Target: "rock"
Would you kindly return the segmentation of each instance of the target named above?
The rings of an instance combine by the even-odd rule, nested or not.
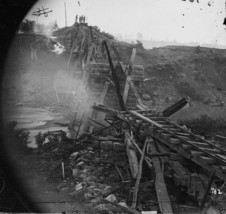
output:
[[[66,187],[67,187],[67,183],[60,183],[57,187],[58,190],[60,190]]]
[[[82,183],[80,183],[76,185],[75,189],[76,191],[84,189],[83,188],[83,187]]]
[[[117,200],[116,196],[113,194],[112,194],[107,197],[105,199],[111,202],[116,202]]]
[[[92,175],[85,178],[86,183],[87,182],[93,181],[96,180],[96,177]]]
[[[100,204],[94,207],[94,209],[96,209],[100,211],[102,211],[106,210],[108,214],[113,214],[114,212],[110,210],[115,210],[116,209],[113,205],[107,204]]]
[[[71,154],[70,157],[70,158],[74,160],[78,158],[79,154],[79,152],[75,152]]]
[[[84,168],[82,171],[83,174],[87,174],[90,170],[88,168]]]
[[[92,158],[92,154],[90,153],[88,153],[84,155],[86,157],[84,158],[91,159]]]
[[[97,197],[91,193],[85,193],[84,197],[88,200],[93,199],[95,197]]]
[[[91,147],[87,147],[88,152],[89,151],[93,151],[94,150],[93,147],[89,146]]]
[[[61,189],[61,191],[65,191],[68,190],[68,187],[65,187]]]
[[[79,172],[79,169],[76,168],[72,170],[72,175],[73,177],[77,177]]]
[[[84,162],[82,161],[78,163],[77,162],[76,166],[81,167],[84,165]]]
[[[143,100],[148,101],[150,100],[150,96],[147,94],[143,94],[142,97]]]
[[[86,154],[88,152],[85,150],[81,150],[80,153],[82,155]]]
[[[124,207],[128,208],[127,204],[123,201],[119,202],[118,204]]]
[[[88,176],[85,174],[81,174],[79,177],[83,179],[84,179]]]
[[[102,201],[102,198],[101,197],[97,197],[93,199],[89,202],[94,203],[98,203]]]

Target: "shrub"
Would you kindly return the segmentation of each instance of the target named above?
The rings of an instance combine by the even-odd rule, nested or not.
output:
[[[29,136],[30,132],[28,130],[24,129],[21,128],[21,129],[14,130],[14,137],[17,144],[18,146],[19,144],[19,147],[23,148],[27,148],[27,145],[30,143],[28,139],[29,139]]]

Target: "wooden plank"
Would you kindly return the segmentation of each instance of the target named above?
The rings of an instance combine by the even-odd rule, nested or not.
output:
[[[124,110],[122,111],[126,110],[125,105],[123,101],[123,98],[121,94],[120,86],[118,77],[116,73],[115,68],[112,61],[108,47],[107,43],[104,39],[103,44],[105,47],[107,52],[109,64],[110,66],[111,72],[113,79],[113,83],[114,81],[116,91],[118,98],[121,109],[122,110]]]
[[[126,150],[127,154],[130,167],[132,176],[135,180],[136,179],[138,175],[138,161],[136,153],[133,147],[133,144],[132,144],[130,135],[128,131],[126,131],[125,134],[125,138]]]
[[[99,103],[102,104],[103,104],[104,99],[106,95],[107,91],[109,87],[110,82],[106,81],[103,89],[101,95]]]
[[[135,111],[129,111],[131,114],[143,120],[144,121],[145,121],[158,127],[162,128],[163,126],[156,122],[148,118],[147,118]]]
[[[158,157],[152,157],[153,167],[154,165],[156,177],[155,184],[156,191],[159,204],[159,206],[161,213],[166,214],[173,214],[173,212],[170,200],[168,194],[165,182],[159,159]],[[157,152],[156,147],[152,138],[151,139],[148,144],[151,151],[152,153],[156,153]]]
[[[169,143],[169,141],[162,138],[162,137],[155,134],[152,134],[152,138],[153,137],[162,143],[176,151],[184,157],[188,159],[189,159],[205,169],[210,172],[213,170],[214,167],[215,166],[206,164],[206,162],[202,160],[204,159],[199,158],[199,153],[196,154],[196,152],[199,152],[204,153],[200,150],[194,151],[191,150],[185,151],[181,145],[176,145]],[[219,178],[223,180],[226,180],[226,174],[223,173],[222,170],[218,169],[216,169],[216,176]],[[215,156],[217,156],[216,154]]]
[[[189,102],[190,98],[188,97],[184,98],[183,98],[171,106],[166,109],[162,112],[163,116],[168,117],[175,113],[181,109]]]
[[[136,207],[137,201],[137,196],[139,188],[140,182],[140,181],[142,174],[143,161],[145,156],[145,152],[148,141],[148,138],[147,140],[146,138],[145,143],[143,147],[142,154],[140,159],[138,171],[138,175],[136,181],[133,194],[132,208],[133,209],[137,208]]]
[[[83,46],[85,41],[85,37],[84,36],[81,42],[80,51],[81,53],[83,50]]]
[[[129,87],[130,86],[129,83],[129,78],[131,77],[127,77],[125,83],[124,91],[123,96],[123,100],[125,105],[126,105],[127,97],[128,97]]]

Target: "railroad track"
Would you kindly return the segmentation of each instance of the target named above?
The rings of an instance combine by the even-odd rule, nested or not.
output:
[[[144,127],[148,128],[148,134],[161,143],[165,145],[184,157],[194,162],[206,170],[211,174],[215,174],[219,179],[226,181],[226,151],[213,143],[205,140],[172,122],[167,118],[163,117],[159,114],[155,114],[151,111],[143,111],[129,111],[124,115],[124,119],[131,124],[139,124],[140,127]]]

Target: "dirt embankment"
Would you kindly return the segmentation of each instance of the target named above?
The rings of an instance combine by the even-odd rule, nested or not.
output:
[[[144,91],[150,95],[151,100],[148,104],[149,106],[158,110],[161,110],[177,101],[182,97],[189,96],[191,100],[189,107],[180,114],[175,115],[174,119],[181,118],[199,117],[200,115],[205,114],[215,118],[224,116],[226,112],[225,104],[226,100],[226,84],[225,86],[226,77],[225,73],[226,67],[226,51],[224,50],[199,47],[171,46],[165,46],[167,47],[156,48],[149,50],[137,49],[137,54],[135,60],[135,64],[143,64],[145,71]],[[125,46],[117,46],[124,61],[127,62],[133,48]]]
[[[117,41],[102,32],[95,26],[92,31],[94,42],[101,47],[101,43],[104,39],[108,39],[116,48],[124,64],[127,64],[133,47],[137,47],[137,52],[134,64],[139,64],[144,66],[145,71],[144,92],[148,94],[151,98],[147,105],[160,111],[174,103],[185,96],[189,96],[191,100],[189,108],[183,110],[182,114],[178,114],[178,118],[198,117],[202,114],[207,114],[215,118],[220,116],[224,116],[226,111],[224,105],[226,101],[226,87],[225,83],[226,79],[225,71],[226,67],[226,50],[197,47],[169,46],[147,50],[139,46]],[[31,59],[31,49],[26,46],[20,50],[19,44],[14,44],[9,56],[9,60],[6,66],[7,74],[5,78],[3,87],[7,92],[11,92],[11,100],[15,100],[15,103],[24,102],[37,107],[52,105],[59,102],[59,100],[73,108],[74,104],[69,102],[73,99],[73,93],[77,90],[76,85],[79,86],[79,81],[81,69],[79,62],[81,57],[77,54],[82,50],[86,55],[88,49],[92,42],[91,32],[89,26],[80,26],[78,31],[78,25],[57,30],[54,34],[58,39],[66,48],[65,53],[60,56],[56,56],[41,45],[37,49],[37,59]],[[77,43],[72,55],[71,62],[68,66],[68,60],[73,42],[77,37]],[[116,54],[112,51],[112,58],[117,59]],[[81,85],[78,90],[83,90]]]

